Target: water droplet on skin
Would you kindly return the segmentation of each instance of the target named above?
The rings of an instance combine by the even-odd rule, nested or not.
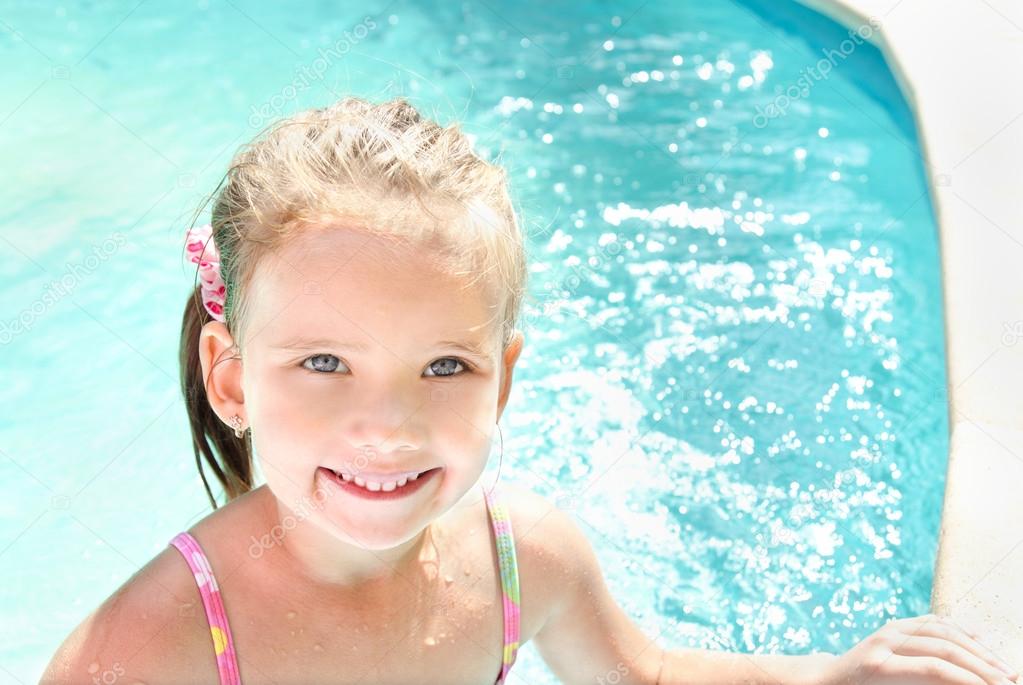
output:
[[[436,640],[433,637],[429,636],[424,640],[424,644],[429,645],[427,646],[432,646],[436,644]]]
[[[318,643],[314,644],[313,649],[316,652],[320,652],[324,651],[322,646]]]
[[[469,567],[465,567],[463,573],[468,576],[469,575],[471,574],[471,571]]]
[[[447,575],[443,578],[446,584],[451,584],[453,581],[453,577],[449,575]]]
[[[289,634],[293,636],[296,635],[296,631],[295,630],[291,630]]]
[[[288,611],[286,615],[288,619],[293,619],[298,614],[294,611]]]
[[[88,669],[88,673],[92,674],[96,673],[99,669],[99,665],[97,662],[93,662],[89,664]]]

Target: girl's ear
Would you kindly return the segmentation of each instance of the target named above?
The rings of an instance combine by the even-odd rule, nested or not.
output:
[[[521,330],[516,329],[507,347],[504,352],[502,362],[502,376],[497,408],[497,421],[501,417],[509,396],[512,383],[514,367],[520,355],[524,342],[524,336]]]
[[[209,321],[202,327],[198,349],[207,398],[214,412],[223,420],[238,414],[246,422],[242,381],[242,368],[241,359],[234,347],[234,341],[226,325],[218,321]]]

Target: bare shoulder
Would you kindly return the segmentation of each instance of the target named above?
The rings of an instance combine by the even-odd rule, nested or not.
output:
[[[653,683],[658,681],[662,650],[641,630],[610,593],[594,547],[577,518],[540,495],[509,488],[508,507],[521,566],[522,615],[526,615],[527,607],[542,603],[538,611],[542,618],[536,633],[531,634],[538,652],[561,683],[612,682],[612,678],[631,683]]]
[[[579,584],[600,573],[597,560],[589,540],[572,515],[561,509],[547,498],[521,485],[509,484],[502,486],[502,498],[511,520],[518,564],[524,614],[527,605],[542,606],[544,619],[566,599]]]
[[[547,498],[522,485],[509,484],[502,486],[502,498],[511,519],[517,549],[541,557],[552,556],[551,562],[571,563],[582,547],[587,547],[590,542],[571,514],[560,508]]]
[[[126,581],[83,620],[63,642],[51,659],[40,682],[44,684],[57,683],[130,682],[141,681],[148,684],[177,682],[188,672],[191,682],[215,682],[217,677],[213,647],[199,593],[189,568],[178,550],[169,545]]]

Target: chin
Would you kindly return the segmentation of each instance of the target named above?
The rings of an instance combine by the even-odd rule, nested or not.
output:
[[[417,526],[401,530],[368,530],[364,528],[353,535],[347,531],[340,522],[328,521],[323,524],[329,532],[341,541],[354,547],[368,551],[385,551],[401,546],[421,533],[424,527]]]

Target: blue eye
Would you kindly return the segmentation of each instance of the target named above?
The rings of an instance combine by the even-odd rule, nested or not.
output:
[[[427,366],[427,370],[432,372],[427,374],[428,377],[450,377],[458,374],[457,367],[461,366],[464,372],[471,372],[471,366],[462,360],[454,357],[446,357],[436,360]],[[303,360],[302,367],[318,373],[328,374],[333,373],[343,364],[339,358],[330,354],[317,354]],[[312,361],[312,369],[307,363]],[[436,366],[440,371],[432,370]]]
[[[446,362],[445,368],[453,371],[454,365],[461,366],[468,372],[468,365],[459,359],[451,357],[446,357],[435,361],[428,365],[427,369],[431,369],[435,365]],[[442,373],[440,374],[434,373],[433,376],[448,377],[458,374],[453,372],[451,373]]]
[[[317,354],[305,359],[302,364],[303,368],[309,368],[305,363],[312,360],[315,368],[309,369],[315,371],[321,371],[330,373],[336,370],[339,364],[335,363],[330,363],[332,359],[335,362],[341,362],[336,356],[328,354]],[[323,362],[317,365],[316,360]]]

